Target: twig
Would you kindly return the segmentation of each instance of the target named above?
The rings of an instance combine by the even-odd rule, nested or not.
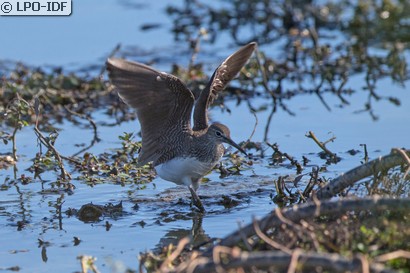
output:
[[[253,130],[247,141],[241,146],[242,149],[245,148],[248,143],[250,143],[250,142],[252,138],[255,133],[258,123],[258,118],[255,112],[254,111],[250,112],[253,114],[255,118],[255,122]]]
[[[408,174],[410,170],[410,159],[408,155],[406,154],[405,150],[396,148],[393,148],[391,152],[393,153],[395,152],[401,155],[403,159],[404,163],[405,161],[407,165],[407,168],[403,176],[403,178],[407,178],[406,177]]]
[[[365,273],[370,273],[370,265],[368,259],[363,255],[359,255],[358,258],[360,260],[361,264],[361,268],[360,272]]]
[[[38,124],[40,113],[40,107],[41,105],[38,96],[36,96],[34,100],[34,106],[33,106],[35,113],[36,117],[35,121],[35,125],[34,129],[39,140],[47,147],[49,147],[48,145],[43,142],[45,141],[49,142],[48,139],[43,136],[38,128]],[[60,157],[60,163],[59,161],[60,166],[63,166],[61,160],[62,159],[64,159],[78,165],[82,164],[81,163],[73,158],[63,156],[63,155],[58,154],[59,159]],[[41,145],[40,147],[40,153],[41,151]],[[55,149],[54,147],[54,151],[56,151]],[[42,95],[45,97],[47,96]],[[70,178],[71,180],[71,175]]]
[[[319,171],[319,167],[313,165],[312,170],[310,173],[311,179],[310,177],[309,182],[305,188],[302,195],[304,198],[310,196],[311,193],[314,187],[314,186],[318,184]]]
[[[279,176],[277,180],[274,181],[275,187],[275,191],[277,192],[277,196],[281,199],[282,199],[287,196],[286,195],[284,190],[285,188],[285,183],[284,178],[283,176]]]
[[[64,108],[71,114],[80,117],[80,118],[85,119],[92,125],[94,134],[93,142],[96,141],[96,142],[100,141],[100,138],[98,137],[97,126],[93,119],[86,115],[78,113],[70,109],[65,105],[64,104]]]
[[[66,180],[67,178],[70,180],[71,180],[71,176],[69,172],[67,172],[62,161],[62,156],[61,158],[60,154],[53,145],[48,138],[44,137],[44,136],[37,127],[34,127],[34,130],[38,138],[41,142],[44,145],[53,152],[54,155],[60,169],[62,179]]]
[[[186,237],[182,239],[181,239],[178,244],[176,248],[165,260],[162,264],[160,268],[161,271],[163,271],[167,268],[169,268],[170,264],[179,256],[184,249],[184,247],[188,244],[190,240]]]
[[[282,156],[289,160],[292,166],[295,166],[297,169],[297,174],[301,174],[301,173],[303,169],[302,165],[293,157],[287,153],[282,153],[279,149],[277,144],[270,144],[270,143],[266,141],[266,143],[269,147],[273,149],[274,153],[278,153],[282,158]]]
[[[280,250],[285,253],[290,254],[293,252],[288,248],[274,241],[267,236],[261,231],[257,222],[256,219],[253,219],[253,226],[255,230],[256,235],[262,239],[265,242],[274,248]]]
[[[227,254],[229,255],[230,254],[234,256],[238,256],[237,253],[238,255],[237,251],[240,251],[236,248],[231,248],[220,246],[216,246],[213,250],[212,256],[213,258],[213,263],[215,266],[215,271],[218,273],[224,273],[225,271],[221,261],[221,253]]]
[[[316,249],[319,249],[319,245],[315,237],[309,230],[305,228],[301,228],[299,225],[292,221],[288,219],[284,216],[279,208],[278,207],[275,211],[276,215],[280,221],[284,223],[289,227],[293,229],[300,234],[305,234],[312,238],[312,240]],[[318,216],[317,211],[316,209],[316,214],[314,215]]]
[[[242,237],[242,242],[243,242],[245,246],[248,251],[251,251],[252,249],[251,245],[249,243],[245,234],[240,233],[240,234]],[[242,227],[242,225],[240,221],[238,221],[238,230],[241,231]]]
[[[294,253],[291,253],[291,260],[288,268],[287,273],[294,273],[296,271],[298,264],[298,260],[302,253],[302,250],[298,249],[297,249],[292,252]]]
[[[380,255],[374,258],[375,261],[381,263],[389,261],[395,259],[402,258],[409,259],[410,261],[410,251],[401,250],[397,250],[392,252]]]
[[[320,246],[318,238],[315,233],[315,229],[312,224],[310,224],[306,221],[302,219],[300,222],[301,226],[305,229],[302,229],[303,231],[309,235],[312,241],[316,251],[318,251],[320,250]]]
[[[94,273],[100,273],[100,272],[97,268],[94,263],[97,259],[95,257],[83,255],[84,256],[78,256],[77,259],[79,259],[81,263],[82,273],[88,273],[89,269]]]
[[[368,156],[367,145],[365,144],[360,144],[360,146],[363,146],[364,152],[364,159],[363,157],[364,163],[368,163],[369,158]]]
[[[334,179],[326,185],[318,190],[317,195],[318,199],[325,199],[330,198],[335,195],[341,192],[346,188],[352,186],[356,182],[364,178],[372,175],[379,172],[385,172],[391,168],[402,164],[406,164],[407,162],[401,154],[395,153],[390,154],[371,161],[365,164],[359,166],[349,171]],[[403,153],[410,155],[410,150],[403,150]]]
[[[201,265],[206,264],[209,260],[208,258],[204,258],[201,257],[193,259],[188,265],[186,265],[183,263],[179,266],[175,272],[183,272],[190,273],[194,272],[195,268],[196,268]]]
[[[282,154],[291,162],[291,165],[295,166],[297,169],[297,174],[301,174],[301,173],[303,169],[303,168],[299,162],[293,157],[287,153],[286,152]]]
[[[332,153],[329,149],[326,148],[325,144],[334,140],[337,137],[333,137],[327,141],[322,143],[323,142],[320,142],[312,131],[309,131],[306,137],[311,138],[312,138],[317,145],[327,154],[333,159],[335,159],[337,158],[336,154]]]
[[[12,145],[12,153],[14,161],[17,162],[17,150],[16,137],[17,131],[21,129],[20,126],[21,117],[21,113],[20,110],[17,110],[17,112],[18,118],[16,123],[11,137]],[[12,101],[13,105],[16,101],[19,103],[21,102],[25,103],[29,108],[30,106],[30,105],[27,101],[20,97],[19,93],[16,93],[16,99],[15,99]]]
[[[101,140],[98,136],[97,126],[93,119],[90,117],[86,115],[78,113],[70,109],[65,105],[64,106],[65,110],[71,114],[87,120],[91,125],[93,129],[94,136],[92,141],[91,142],[88,146],[84,148],[72,155],[72,157],[74,157],[78,155],[92,147],[96,143],[100,141]]]
[[[15,129],[13,131],[11,141],[12,139],[12,153],[14,161],[17,162],[17,153],[16,136],[17,132],[19,129],[17,124],[17,126],[13,128]]]

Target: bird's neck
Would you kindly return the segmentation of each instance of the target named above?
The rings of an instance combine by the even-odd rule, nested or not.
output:
[[[211,139],[210,136],[205,133],[198,136],[193,135],[193,144],[190,149],[189,153],[193,155],[201,161],[216,162],[220,160],[224,153],[225,149],[221,142],[215,142],[214,139]]]

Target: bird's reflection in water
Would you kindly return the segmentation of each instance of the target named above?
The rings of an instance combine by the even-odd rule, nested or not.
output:
[[[180,240],[186,237],[190,238],[190,244],[187,248],[193,249],[197,248],[212,242],[210,235],[206,234],[202,226],[203,216],[205,216],[201,213],[192,214],[192,225],[191,229],[184,229],[180,228],[174,229],[169,230],[160,240],[156,246],[153,252],[161,251],[163,247],[169,246],[170,244],[177,245]]]

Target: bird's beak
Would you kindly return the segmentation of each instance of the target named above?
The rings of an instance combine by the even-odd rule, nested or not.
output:
[[[231,139],[229,138],[224,138],[225,142],[230,145],[234,147],[241,152],[247,156],[247,153],[236,143]]]

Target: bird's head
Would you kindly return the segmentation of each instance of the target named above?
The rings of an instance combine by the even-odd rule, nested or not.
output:
[[[218,142],[222,143],[226,143],[234,147],[244,154],[247,155],[245,151],[236,143],[231,139],[230,135],[230,131],[228,127],[220,123],[213,123],[208,129],[208,133],[207,131],[208,136],[214,139]]]

